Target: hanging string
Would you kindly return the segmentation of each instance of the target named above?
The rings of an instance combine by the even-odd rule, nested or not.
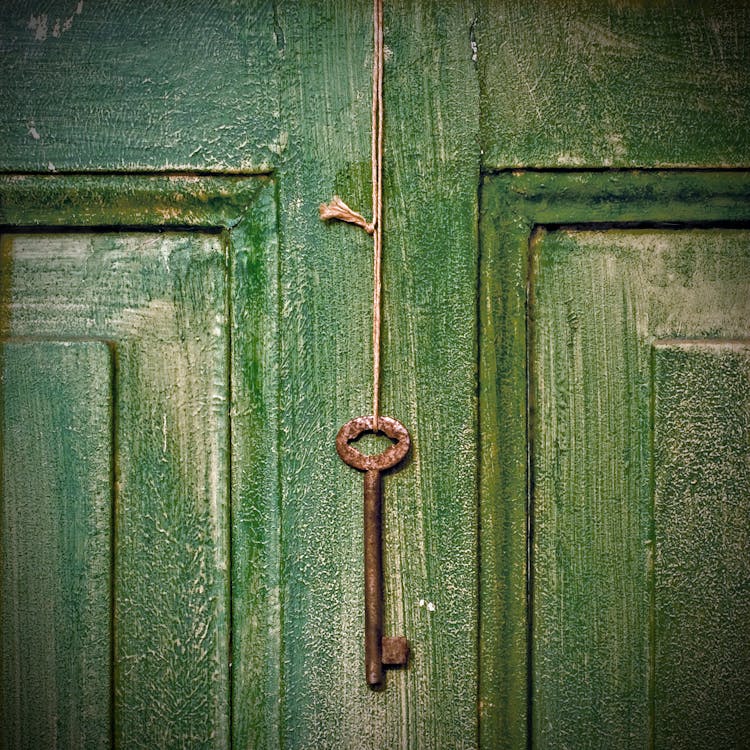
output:
[[[376,433],[379,429],[380,342],[381,326],[381,294],[382,274],[381,270],[383,229],[382,222],[382,171],[383,147],[383,0],[374,0],[374,16],[373,23],[374,35],[372,117],[372,191],[374,234],[374,253],[373,272],[374,284],[373,307],[373,429]]]
[[[336,195],[329,204],[320,205],[320,219],[325,220],[339,220],[358,225],[374,238],[373,275],[374,279],[373,306],[373,431],[379,432],[380,349],[381,327],[382,247],[382,178],[383,142],[383,0],[374,0],[373,15],[373,50],[371,144],[372,214],[372,222],[368,222],[362,215],[353,210]]]

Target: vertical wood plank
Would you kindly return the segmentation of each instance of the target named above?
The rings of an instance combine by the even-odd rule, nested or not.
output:
[[[481,248],[480,305],[480,455],[480,637],[479,712],[481,748],[526,748],[528,710],[527,706],[527,436],[526,295],[531,222],[518,218],[508,199],[507,182],[496,177],[483,180],[480,233]]]
[[[278,258],[276,185],[270,180],[263,188],[245,219],[230,232],[231,394],[232,596],[232,735],[235,748],[276,748],[279,742],[281,702],[279,574],[280,556],[279,524],[278,409]]]
[[[345,421],[371,411],[372,240],[359,230],[340,224],[322,225],[317,216],[318,205],[338,193],[354,208],[369,215],[370,181],[371,2],[282,4],[277,18],[285,41],[282,66],[282,127],[290,133],[280,178],[282,258],[281,404],[282,470],[284,741],[287,747],[473,747],[476,743],[476,482],[473,458],[476,447],[476,239],[478,162],[476,104],[478,94],[471,48],[472,3],[386,3],[384,252],[383,411],[409,427],[414,447],[410,461],[384,480],[386,631],[410,638],[413,656],[407,670],[388,670],[386,689],[376,694],[365,685],[363,659],[362,478],[338,460],[334,447],[335,433]]]
[[[224,244],[218,236],[178,235],[158,240],[134,270],[140,276],[145,266],[153,275],[150,285],[154,298],[145,300],[135,314],[123,309],[119,323],[127,332],[118,348],[117,469],[118,488],[116,522],[116,742],[131,748],[225,748],[229,742],[229,450],[228,308],[227,271]],[[113,275],[110,281],[122,290],[127,277]],[[137,240],[130,238],[131,254]]]
[[[691,342],[660,342],[654,348],[655,412],[654,416],[655,518],[656,559],[655,572],[655,743],[658,748],[743,747],[750,735],[750,521],[750,344],[737,342],[695,341]]]
[[[281,128],[289,134],[279,181],[281,258],[280,350],[281,540],[282,675],[283,691],[281,746],[286,748],[368,746],[383,730],[382,696],[368,696],[361,659],[361,484],[345,494],[341,491],[348,467],[340,467],[333,443],[339,426],[356,414],[347,411],[353,398],[357,414],[367,410],[369,285],[367,270],[373,242],[363,232],[341,224],[325,225],[318,219],[318,205],[338,193],[354,208],[368,214],[370,98],[371,4],[365,0],[340,3],[281,3],[278,9],[282,89]],[[361,371],[350,369],[352,362],[361,362]]]
[[[383,403],[410,428],[415,443],[412,463],[385,488],[386,517],[385,552],[387,602],[385,619],[391,633],[404,633],[412,642],[413,660],[405,675],[391,673],[394,692],[398,689],[408,727],[385,739],[380,746],[475,748],[478,742],[477,695],[478,691],[477,388],[478,201],[479,161],[479,91],[471,37],[477,13],[473,0],[386,2],[386,47],[389,57],[385,69],[385,294]]]
[[[0,509],[0,546],[2,550],[2,576],[0,580],[0,746],[17,750],[48,748],[110,749],[111,745],[112,659],[111,619],[112,499],[112,362],[108,344],[95,341],[3,343],[0,349],[2,424],[2,505]]]
[[[600,250],[594,242],[578,245],[575,232],[539,232],[532,248],[532,392],[533,425],[532,722],[534,747],[589,746],[646,747],[649,737],[649,575],[650,499],[648,454],[649,438],[649,358],[639,334],[647,314],[634,294],[628,277],[641,261],[635,250],[620,264],[607,253],[607,234],[599,235]]]

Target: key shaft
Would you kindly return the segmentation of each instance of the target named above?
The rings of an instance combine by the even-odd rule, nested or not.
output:
[[[379,470],[367,470],[364,477],[364,558],[365,580],[365,648],[366,678],[369,685],[378,687],[383,681],[382,650],[383,616],[382,552],[382,484]]]

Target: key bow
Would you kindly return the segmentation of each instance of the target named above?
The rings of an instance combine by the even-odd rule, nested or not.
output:
[[[350,443],[366,432],[373,432],[373,416],[360,416],[351,420],[341,427],[336,438],[336,449],[341,459],[348,465],[361,471],[383,471],[397,465],[408,454],[411,444],[410,436],[406,428],[396,419],[385,416],[378,416],[378,430],[396,442],[379,454],[365,455]]]

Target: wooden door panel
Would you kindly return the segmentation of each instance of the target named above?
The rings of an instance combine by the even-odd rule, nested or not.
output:
[[[661,496],[680,496],[679,487],[663,480],[667,469],[654,460],[651,444],[652,344],[655,338],[708,336],[734,338],[750,331],[750,235],[740,230],[575,230],[538,233],[532,245],[531,370],[533,401],[532,685],[535,746],[555,747],[576,742],[613,747],[648,746],[650,732],[652,679],[665,684],[659,693],[678,714],[703,713],[703,734],[691,737],[700,746],[716,746],[723,716],[691,700],[705,694],[726,695],[720,680],[712,688],[705,670],[701,690],[688,690],[691,680],[678,678],[683,657],[672,650],[672,663],[660,647],[659,631],[651,632],[653,618],[674,610],[684,591],[672,590],[672,577],[683,565],[692,570],[692,591],[703,592],[703,605],[684,623],[674,621],[668,638],[697,618],[717,597],[724,598],[727,615],[741,602],[742,583],[734,595],[718,593],[728,581],[702,583],[701,563],[710,560],[694,544],[676,556],[677,540],[686,541],[683,516],[659,514],[656,534],[661,543],[654,562],[652,464]],[[703,449],[689,443],[689,433],[698,431],[706,414],[668,389],[694,373],[694,367],[661,382],[661,406],[657,445],[664,452],[663,428],[678,418],[682,424],[682,472],[721,451],[721,433],[702,433]],[[747,486],[739,485],[717,497],[714,521],[705,516],[703,533],[728,542],[727,514],[747,506]],[[723,665],[748,657],[741,642],[725,653],[726,640],[693,628],[692,650],[708,661],[712,651]],[[715,409],[748,401],[748,382],[736,380],[720,399],[714,385]],[[696,495],[711,491],[711,478],[694,472]],[[750,457],[741,435],[733,447],[740,465]],[[657,347],[657,363],[674,362],[673,350]],[[665,747],[674,747],[666,722],[659,729]],[[724,556],[741,550],[741,537],[724,546]],[[734,634],[743,625],[732,616],[723,624]],[[673,401],[674,416],[664,412],[664,401]],[[689,499],[682,492],[682,512],[689,513]],[[661,654],[651,675],[653,648]],[[662,554],[671,562],[666,570],[661,569]],[[735,563],[747,570],[746,554]],[[741,679],[736,687],[746,690],[750,685]],[[654,570],[659,584],[652,595]]]
[[[653,352],[654,404],[654,535],[655,539],[654,584],[654,719],[656,746],[666,748],[695,747],[743,747],[750,733],[750,522],[750,342],[710,340],[655,341]]]
[[[97,6],[81,0],[46,0],[44,5],[33,9],[23,0],[9,0],[0,4],[3,55],[0,64],[3,106],[0,110],[0,131],[3,137],[2,163],[5,170],[79,172],[86,170],[148,171],[156,168],[152,159],[157,158],[162,169],[210,171],[253,171],[271,163],[280,142],[277,109],[269,104],[269,93],[278,87],[273,7],[263,0],[213,2],[210,11],[190,0],[173,0],[149,6],[126,2]],[[20,129],[14,121],[24,111],[25,125]],[[27,99],[29,89],[36,92],[33,103]]]
[[[231,742],[233,714],[239,744],[262,745],[277,712],[278,658],[274,658],[277,607],[272,605],[278,571],[273,565],[275,494],[275,422],[269,406],[276,403],[275,352],[260,345],[274,341],[275,292],[273,187],[263,179],[95,178],[58,179],[12,178],[1,184],[0,221],[9,228],[0,240],[0,328],[5,339],[5,428],[15,430],[16,443],[6,434],[6,474],[16,481],[5,498],[3,554],[37,560],[52,581],[45,585],[67,602],[82,585],[107,620],[78,638],[96,639],[94,652],[101,655],[101,672],[76,693],[78,715],[96,726],[79,742],[66,724],[64,737],[43,726],[34,730],[27,710],[20,732],[31,738],[24,747],[157,747],[226,748]],[[21,485],[24,475],[8,464],[30,440],[36,451],[26,457],[26,477],[36,470],[28,461],[39,457],[41,479],[58,469],[47,455],[55,403],[70,396],[72,410],[85,410],[106,385],[102,410],[111,416],[104,447],[82,419],[62,447],[70,487],[86,482],[86,467],[73,459],[93,441],[107,463],[105,497],[100,497],[107,539],[61,561],[46,532],[67,535],[65,524],[54,530],[54,519],[31,524],[36,498]],[[3,584],[2,613],[3,670],[18,669],[23,656],[12,620],[14,610],[43,609],[27,571],[23,587]],[[57,716],[56,695],[76,692],[61,670],[43,676],[50,689],[38,698],[34,716]],[[2,723],[37,685],[21,673],[17,681],[3,681]],[[44,402],[37,422],[19,411],[18,389],[43,381],[31,397]],[[55,641],[55,625],[46,615],[29,624],[27,639],[39,642]],[[66,375],[75,364],[68,351],[103,352],[110,358]],[[46,501],[58,513],[77,499],[63,488]],[[68,520],[81,539],[89,535],[71,509]],[[93,566],[96,588],[74,571]],[[237,545],[230,546],[231,520],[243,534]],[[59,375],[53,354],[67,355]],[[8,514],[14,503],[26,509],[24,516]],[[237,624],[237,637],[230,643],[231,619]],[[37,427],[46,417],[50,435]],[[231,710],[232,694],[240,710]]]
[[[106,748],[110,745],[112,660],[111,655],[111,600],[113,437],[112,402],[113,369],[110,347],[101,341],[48,342],[6,342],[0,352],[2,371],[2,505],[0,509],[0,548],[2,552],[2,577],[0,581],[0,678],[4,687],[0,707],[0,746],[19,750],[49,747]]]
[[[503,747],[621,747],[742,746],[750,709],[739,695],[747,694],[748,650],[738,633],[747,633],[748,535],[747,347],[750,324],[750,234],[745,227],[750,213],[747,176],[741,173],[592,173],[511,173],[488,179],[483,197],[482,348],[482,538],[482,737],[489,746],[498,737]],[[670,479],[674,473],[695,478],[695,485]]]
[[[5,279],[13,302],[8,308],[8,333],[15,336],[58,337],[96,336],[113,342],[116,360],[115,417],[116,470],[114,580],[115,723],[118,743],[131,747],[175,746],[188,740],[193,747],[224,747],[228,739],[229,649],[228,430],[228,356],[226,256],[219,236],[178,232],[159,235],[145,233],[23,234],[4,236]]]
[[[478,47],[492,52],[479,56],[482,103],[481,139],[486,168],[578,168],[748,165],[750,158],[750,142],[743,124],[748,118],[750,4],[740,1],[693,0],[689,3],[661,2],[610,3],[597,0],[481,0],[477,35]]]

